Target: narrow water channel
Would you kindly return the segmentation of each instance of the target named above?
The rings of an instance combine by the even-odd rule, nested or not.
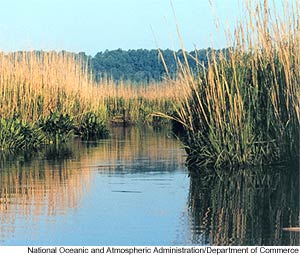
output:
[[[0,245],[179,245],[299,245],[299,233],[287,232],[281,228],[299,224],[299,171],[275,170],[271,173],[256,171],[242,171],[232,176],[214,175],[207,175],[197,178],[189,178],[185,163],[185,153],[178,141],[171,137],[169,130],[159,130],[131,128],[126,129],[114,128],[110,138],[96,142],[82,142],[77,140],[59,147],[52,146],[40,151],[16,156],[0,154]]]

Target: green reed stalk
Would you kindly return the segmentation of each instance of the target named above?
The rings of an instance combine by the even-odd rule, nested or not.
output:
[[[180,100],[175,119],[184,126],[185,135],[182,139],[187,148],[189,164],[194,165],[216,167],[267,164],[289,160],[294,157],[299,158],[300,102],[300,52],[299,47],[300,27],[299,6],[287,6],[290,15],[283,18],[288,19],[288,25],[281,22],[281,17],[277,17],[277,23],[271,19],[275,14],[270,12],[266,0],[262,6],[259,1],[253,6],[248,5],[248,20],[240,23],[236,30],[234,47],[218,54],[210,54],[207,68],[203,68],[198,74],[192,74],[188,64],[182,65],[179,77],[179,82],[184,84],[188,93],[185,98]],[[257,26],[252,25],[254,19]]]

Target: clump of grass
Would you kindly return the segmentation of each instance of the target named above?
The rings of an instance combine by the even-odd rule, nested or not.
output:
[[[63,114],[58,112],[52,112],[50,115],[42,118],[38,121],[38,125],[44,133],[47,139],[48,144],[49,143],[54,143],[65,142],[69,139],[70,139],[73,134],[74,126],[74,119],[67,114]]]
[[[187,64],[181,66],[181,71],[178,82],[182,83],[188,92],[184,98],[179,100],[175,119],[184,127],[186,136],[182,138],[188,153],[188,164],[193,165],[211,167],[239,166],[269,164],[289,160],[295,157],[299,158],[300,102],[300,25],[299,6],[286,3],[283,18],[271,12],[266,0],[262,5],[258,0],[253,6],[247,3],[248,17],[237,28],[234,35],[235,40],[233,46],[224,53],[210,55],[207,68],[199,66],[200,72],[194,75]]]
[[[103,120],[99,116],[92,112],[89,112],[85,113],[77,126],[75,126],[75,134],[79,135],[82,139],[87,140],[93,140],[107,137],[109,133]]]
[[[11,151],[26,150],[35,149],[41,146],[45,141],[45,136],[41,130],[41,129],[34,125],[32,125],[23,120],[22,121],[19,117],[15,117],[11,119],[0,118],[0,151],[13,150]]]

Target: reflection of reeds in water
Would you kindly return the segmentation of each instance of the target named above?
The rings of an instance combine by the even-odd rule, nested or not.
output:
[[[242,170],[235,174],[207,175],[203,177],[192,177],[191,180],[189,205],[190,213],[191,234],[193,243],[207,243],[211,245],[300,245],[299,233],[284,232],[283,227],[299,226],[299,170],[295,169],[269,169],[267,172],[261,171]]]
[[[69,209],[75,210],[80,207],[81,201],[84,195],[90,188],[90,182],[94,174],[94,170],[103,171],[119,171],[121,163],[130,167],[138,159],[145,159],[150,164],[155,161],[160,161],[171,170],[173,165],[183,164],[184,160],[182,153],[178,148],[178,142],[167,137],[166,133],[158,133],[144,129],[129,128],[131,129],[116,128],[113,132],[113,138],[99,142],[84,144],[80,140],[76,140],[70,144],[58,148],[54,147],[48,147],[43,151],[40,152],[39,158],[26,158],[29,154],[15,156],[17,157],[0,155],[0,242],[10,238],[18,227],[25,227],[17,225],[25,221],[32,220],[37,223],[41,217],[47,217],[49,222],[55,221],[55,216],[66,215]],[[30,231],[34,231],[34,226],[24,226]],[[146,171],[141,168],[137,171]]]
[[[150,163],[153,162],[160,162],[166,165],[175,164],[184,164],[184,151],[178,149],[179,145],[178,141],[168,136],[168,132],[156,132],[148,128],[113,128],[112,132],[113,134],[112,139],[102,141],[99,143],[89,143],[82,153],[89,154],[89,159],[93,161],[89,163],[94,165],[101,171],[105,171],[109,170],[113,171],[123,169],[124,166],[129,166],[135,163],[139,160],[144,160]],[[81,147],[80,150],[86,145],[81,144],[76,145]]]
[[[42,160],[34,160],[29,163],[24,164],[17,162],[2,170],[0,177],[0,230],[0,241],[14,234],[15,228],[22,227],[28,233],[34,230],[34,226],[20,226],[14,223],[25,219],[33,219],[34,223],[38,222],[41,217],[49,217],[50,222],[56,219],[51,216],[66,215],[68,208],[76,209],[80,204],[81,199],[86,188],[89,187],[90,171],[78,171],[81,165],[66,159],[58,164],[54,164],[50,161]]]

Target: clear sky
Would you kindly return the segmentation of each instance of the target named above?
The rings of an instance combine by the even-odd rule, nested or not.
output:
[[[63,50],[78,52],[83,51],[90,55],[107,49],[111,50],[119,48],[126,49],[137,49],[141,48],[150,49],[158,47],[162,48],[179,49],[179,45],[176,30],[176,24],[172,9],[170,0],[0,0],[0,51],[31,50]],[[232,25],[239,12],[238,0],[210,0],[214,6],[213,10],[208,0],[172,0],[176,16],[186,50],[193,50],[195,45],[198,49],[210,47],[221,48],[226,46],[226,41],[222,31],[216,37],[215,28],[215,16],[219,17],[221,23],[225,24],[227,19]]]

